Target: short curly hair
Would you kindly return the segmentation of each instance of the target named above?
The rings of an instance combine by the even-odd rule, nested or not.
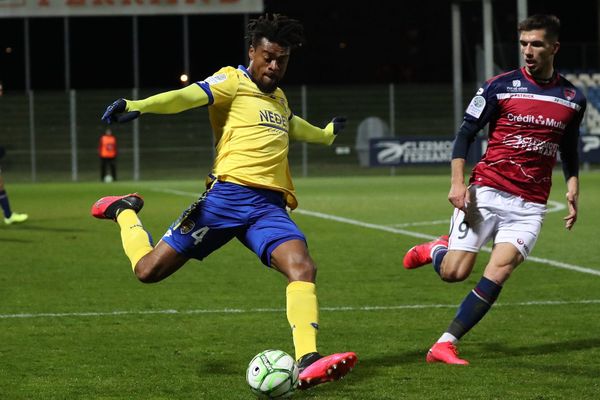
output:
[[[266,14],[256,19],[251,19],[247,27],[247,33],[246,38],[253,47],[257,47],[263,38],[280,45],[291,49],[299,47],[306,43],[303,25],[297,20],[288,18],[287,16],[279,14]]]
[[[546,14],[536,14],[529,17],[522,21],[518,25],[518,32],[528,31],[540,29],[544,29],[546,31],[546,35],[550,40],[558,41],[560,33],[560,28],[561,24],[559,18],[554,15]]]

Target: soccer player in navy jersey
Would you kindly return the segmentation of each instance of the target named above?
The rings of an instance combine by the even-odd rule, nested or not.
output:
[[[451,184],[448,199],[455,208],[451,221],[450,234],[433,241],[415,246],[406,253],[403,262],[405,268],[412,269],[430,263],[443,280],[449,282],[463,281],[471,274],[480,248],[489,241],[493,241],[492,253],[479,282],[463,301],[453,321],[427,354],[426,361],[465,365],[469,362],[458,357],[457,342],[484,317],[500,294],[502,287],[516,267],[524,261],[533,248],[541,229],[551,185],[552,170],[559,152],[567,187],[568,215],[564,218],[566,229],[571,230],[577,219],[579,157],[578,153],[579,129],[586,106],[586,99],[581,92],[554,69],[554,58],[560,47],[559,38],[560,20],[552,15],[533,15],[518,24],[519,41],[526,66],[489,79],[478,91],[468,106],[454,143],[451,165]],[[473,168],[468,188],[464,181],[465,158],[475,134],[489,123],[488,146],[482,158]]]
[[[119,99],[108,107],[102,118],[106,122],[126,122],[146,113],[171,114],[197,107],[207,106],[216,145],[216,156],[212,172],[207,180],[207,191],[172,224],[157,245],[153,246],[137,215],[144,203],[138,194],[103,197],[92,206],[93,217],[116,220],[120,227],[123,246],[138,280],[148,283],[164,280],[191,259],[201,260],[235,237],[257,255],[264,264],[281,272],[288,280],[286,295],[288,320],[291,326],[296,356],[300,371],[300,388],[304,389],[343,377],[358,361],[354,352],[339,353],[323,356],[317,352],[318,308],[315,283],[316,267],[309,253],[304,235],[286,212],[286,207],[293,209],[298,206],[287,157],[290,140],[330,145],[345,125],[345,119],[337,116],[323,129],[313,126],[291,112],[285,93],[277,86],[285,74],[292,49],[304,43],[303,26],[297,21],[278,14],[263,16],[248,23],[250,66],[224,67],[206,79],[181,89],[158,94],[142,100]]]

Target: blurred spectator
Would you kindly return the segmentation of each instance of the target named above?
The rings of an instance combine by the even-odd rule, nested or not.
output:
[[[117,141],[110,128],[106,128],[105,132],[100,138],[98,150],[101,163],[101,181],[107,182],[111,182],[117,179],[116,170],[117,146]],[[110,174],[107,173],[110,168]]]

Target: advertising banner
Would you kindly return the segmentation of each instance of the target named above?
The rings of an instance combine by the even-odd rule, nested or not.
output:
[[[263,0],[0,0],[0,17],[46,17],[69,16],[120,16],[143,15],[184,14],[263,13]]]
[[[580,145],[581,162],[592,163],[600,163],[600,135],[586,135],[580,137],[581,142]]]
[[[453,141],[447,137],[404,136],[395,138],[375,139],[370,139],[369,165],[373,167],[392,166],[449,164],[451,160]],[[585,135],[580,137],[580,162],[585,163],[600,163],[600,135]],[[485,151],[487,141],[478,137],[471,146],[467,159],[468,164],[474,164],[479,160]]]
[[[452,157],[453,138],[447,136],[439,137],[407,136],[402,137],[370,140],[370,166],[391,166],[449,164]],[[483,152],[483,147],[487,142],[478,138],[471,146],[467,160],[469,162],[476,162],[481,156]]]

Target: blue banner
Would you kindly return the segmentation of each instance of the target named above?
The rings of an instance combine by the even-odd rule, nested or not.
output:
[[[421,165],[450,164],[452,157],[453,139],[446,136],[440,137],[406,136],[395,138],[379,138],[370,140],[370,166],[388,166]],[[475,142],[471,145],[467,160],[470,164],[478,161],[483,153],[482,145],[487,142],[477,138]]]
[[[581,162],[594,163],[600,163],[600,135],[585,135],[580,137],[580,148]]]
[[[395,138],[379,138],[370,140],[369,163],[370,167],[377,167],[388,166],[449,164],[451,160],[453,141],[446,137],[403,136]],[[585,135],[580,137],[580,162],[585,163],[600,163],[600,135]],[[467,159],[468,164],[474,164],[479,161],[485,150],[488,141],[478,137],[471,146]]]

